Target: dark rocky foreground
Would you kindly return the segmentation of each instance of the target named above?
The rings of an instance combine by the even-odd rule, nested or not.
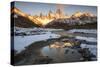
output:
[[[92,54],[91,53],[88,48],[82,48],[80,47],[81,41],[77,40],[74,39],[74,38],[64,37],[60,37],[62,38],[49,39],[44,41],[40,41],[33,43],[26,47],[25,46],[25,50],[21,51],[23,52],[17,53],[17,51],[12,52],[15,54],[13,55],[12,56],[14,60],[12,60],[14,66],[15,65],[28,65],[37,64],[41,64],[56,63],[70,62],[74,62],[87,61],[92,61],[91,57],[95,56]],[[63,53],[64,54],[60,57],[62,58],[57,58],[57,59],[44,55],[41,51],[45,46],[49,46],[50,48],[50,49],[54,49],[52,48],[59,50],[61,49],[64,49],[64,51],[60,53],[59,51],[58,52],[59,54]],[[71,44],[70,46],[64,45],[63,46],[63,42],[65,45],[66,41],[67,43],[71,43]],[[55,44],[54,47],[51,47],[50,46],[53,44]],[[57,44],[55,43],[56,41],[57,43]]]

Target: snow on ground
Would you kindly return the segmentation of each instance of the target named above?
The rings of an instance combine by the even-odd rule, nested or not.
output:
[[[48,32],[53,31],[63,31],[63,29],[57,29],[45,28],[35,28],[37,27],[33,28],[26,28],[14,27],[14,32],[19,33],[24,32],[37,31],[45,31],[43,32],[47,31],[45,32],[50,31]]]
[[[97,53],[97,45],[94,44],[94,45],[82,44],[81,43],[81,48],[89,48],[89,49],[93,55],[94,54],[96,57]]]
[[[92,45],[90,44],[83,44],[82,42],[81,47],[82,48],[89,48],[89,49],[93,55],[94,54],[96,57],[97,53],[97,44]],[[92,37],[86,37],[76,36],[76,39],[88,41],[86,42],[97,42],[97,39]]]
[[[92,33],[96,34],[97,32],[97,30],[95,29],[74,29],[67,31],[71,33],[78,32],[88,33]]]
[[[81,40],[85,40],[89,42],[97,42],[97,38],[89,37],[77,36],[74,38]]]
[[[97,35],[97,30],[95,29],[73,29],[68,31],[68,32],[72,33],[77,32],[90,33],[86,35],[92,34]],[[96,57],[97,53],[97,44],[92,45],[90,44],[83,44],[82,42],[81,47],[82,48],[89,48],[89,49],[93,55],[94,54]],[[84,40],[88,42],[97,42],[97,37],[87,37],[83,36],[85,37],[81,36],[75,36],[75,39]]]
[[[25,49],[24,47],[28,46],[29,45],[34,42],[48,39],[55,38],[59,38],[61,36],[56,34],[55,34],[48,32],[46,34],[38,35],[24,36],[15,36],[14,39],[14,49],[18,51],[18,53]]]
[[[90,45],[92,44],[83,44],[82,42],[81,47],[82,48],[89,48],[89,49],[93,55],[94,54],[96,57],[97,53],[97,44],[92,45],[94,44]],[[92,37],[88,37],[76,36],[76,39],[88,41],[86,42],[97,42],[97,39]]]
[[[21,32],[25,32],[26,34],[27,31],[31,32],[29,31],[37,30],[43,30],[43,31],[42,31],[39,32],[41,33],[44,31],[44,32],[46,33],[44,34],[37,35],[25,36],[15,36],[14,41],[14,49],[18,51],[19,52],[20,52],[26,48],[23,48],[29,45],[34,42],[38,41],[45,40],[53,38],[58,38],[61,36],[47,31],[52,31],[52,29],[49,30],[49,29],[45,31],[44,29],[38,28],[17,28],[18,31],[14,30],[18,33],[19,32],[20,33]],[[93,34],[97,35],[97,30],[95,29],[73,29],[68,31],[70,33],[79,32],[88,33],[90,33],[86,35]],[[83,44],[82,42],[81,47],[83,48],[87,48],[85,47],[89,48],[89,49],[94,55],[98,55],[96,54],[97,52],[97,44],[92,45],[88,44]],[[97,37],[87,37],[83,36],[85,37],[81,36],[75,36],[75,38],[80,40],[84,40],[88,42],[97,42]]]

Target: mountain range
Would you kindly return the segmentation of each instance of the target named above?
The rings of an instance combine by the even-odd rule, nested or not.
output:
[[[14,25],[20,27],[39,27],[54,28],[60,28],[65,29],[77,27],[85,27],[86,28],[90,26],[90,28],[96,27],[97,21],[97,17],[91,13],[83,12],[85,13],[79,12],[77,12],[68,17],[67,17],[63,15],[64,16],[59,15],[58,13],[59,17],[59,18],[56,18],[56,14],[52,13],[53,14],[48,13],[48,15],[44,16],[45,15],[37,16],[33,16],[25,13],[18,9],[19,8],[13,7],[11,10],[11,19],[14,20]],[[61,19],[60,17],[61,16]]]

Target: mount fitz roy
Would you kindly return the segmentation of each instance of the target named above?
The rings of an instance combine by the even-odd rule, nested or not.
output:
[[[59,28],[64,29],[68,29],[72,28],[70,29],[75,28],[98,28],[96,27],[97,23],[97,16],[93,15],[92,13],[86,12],[83,13],[78,11],[79,12],[76,12],[70,16],[64,14],[64,12],[63,12],[59,9],[55,10],[57,11],[53,13],[51,10],[50,10],[47,15],[43,15],[41,12],[40,15],[34,15],[34,16],[27,14],[23,12],[19,9],[15,7],[14,6],[11,10],[11,18],[14,19],[14,23],[15,23],[14,25],[18,27],[24,27],[22,28],[32,27],[36,27],[51,28],[56,28],[61,29]]]

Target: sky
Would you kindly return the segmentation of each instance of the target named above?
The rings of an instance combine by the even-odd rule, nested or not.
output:
[[[69,15],[71,15],[78,11],[83,12],[89,12],[95,15],[97,15],[97,7],[95,6],[86,6],[88,5],[84,6],[80,5],[76,5],[62,4],[56,4],[44,3],[30,2],[15,2],[15,7],[28,14],[33,15],[39,15],[41,13],[45,14],[43,15],[49,14],[47,13],[51,10],[53,12],[55,12],[59,7],[63,12],[64,10],[64,14]]]

